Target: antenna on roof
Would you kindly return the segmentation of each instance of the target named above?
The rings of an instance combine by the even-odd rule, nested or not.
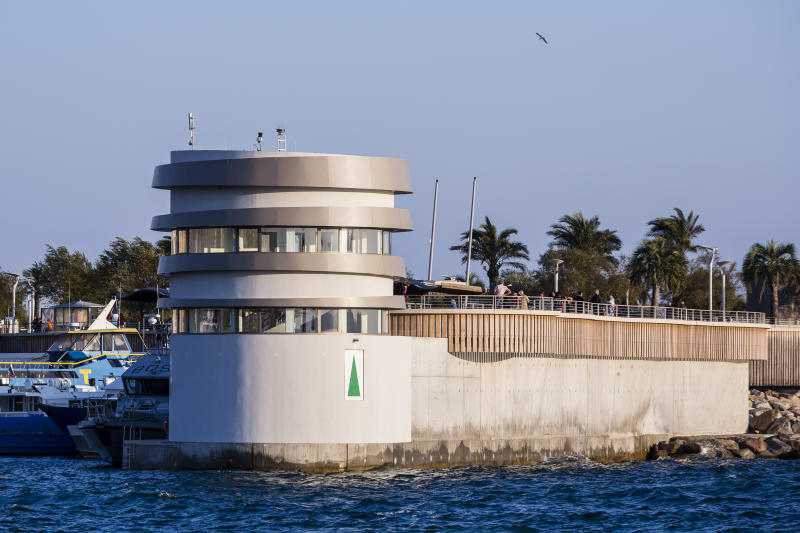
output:
[[[257,135],[257,146],[256,150],[258,151],[262,151],[263,132],[259,131]]]
[[[286,136],[284,128],[276,128],[277,138],[277,152],[286,152]]]
[[[190,111],[188,114],[189,124],[189,139],[187,143],[191,148],[191,150],[194,150],[194,119],[193,115]]]

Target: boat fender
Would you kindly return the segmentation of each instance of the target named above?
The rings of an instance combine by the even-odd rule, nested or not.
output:
[[[168,414],[165,418],[164,423],[164,430],[169,436],[169,416]]]

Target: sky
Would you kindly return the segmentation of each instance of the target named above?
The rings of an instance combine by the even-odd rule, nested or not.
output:
[[[669,215],[673,207],[696,212],[707,229],[700,243],[719,247],[721,258],[740,262],[750,245],[770,239],[799,244],[800,92],[800,3],[791,1],[547,2],[299,2],[1,2],[0,9],[0,222],[3,228],[0,269],[18,272],[43,257],[47,243],[82,251],[93,261],[114,237],[158,239],[160,234],[149,230],[152,216],[169,212],[168,192],[150,188],[154,166],[168,162],[170,150],[186,149],[188,111],[195,113],[197,149],[251,149],[257,132],[286,127],[289,150],[398,157],[409,161],[415,194],[397,197],[397,206],[410,209],[416,231],[396,236],[393,250],[419,278],[427,275],[434,178],[441,180],[433,277],[464,273],[459,257],[448,249],[468,227],[472,177],[477,176],[476,225],[487,216],[500,228],[513,227],[530,250],[532,267],[551,239],[545,232],[564,214],[598,215],[603,227],[617,230],[627,254],[641,241],[652,218]]]

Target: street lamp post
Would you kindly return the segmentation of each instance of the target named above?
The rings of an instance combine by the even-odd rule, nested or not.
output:
[[[732,261],[720,261],[717,263],[720,270],[722,279],[722,296],[721,307],[722,311],[723,321],[725,320],[726,306],[726,273],[724,267],[733,263]]]
[[[554,264],[555,273],[554,276],[554,291],[557,295],[559,291],[559,266],[565,262],[560,259],[553,259],[552,261]]]
[[[11,325],[12,331],[16,324],[16,293],[20,282],[27,283],[31,291],[31,295],[35,295],[35,290],[31,281],[31,280],[26,277],[19,274],[15,274],[8,272],[0,272],[2,274],[12,277],[14,280],[12,287],[12,323]],[[30,333],[31,327],[31,313],[28,313],[28,330]]]
[[[709,296],[708,294],[709,302],[709,321],[713,320],[712,319],[713,303],[712,296],[713,298],[713,265],[716,254],[718,249],[717,247],[703,246],[702,245],[698,247],[705,249],[710,253],[709,264]]]

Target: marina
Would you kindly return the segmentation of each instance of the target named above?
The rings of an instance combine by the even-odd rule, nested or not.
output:
[[[105,319],[116,302],[112,300],[86,329],[73,330],[54,337],[54,342],[44,354],[0,354],[0,455],[68,455],[78,453],[67,426],[76,424],[85,418],[87,402],[116,401],[120,391],[118,379],[123,373],[143,353],[134,353],[127,335],[138,335],[138,330],[118,328]],[[18,360],[20,355],[29,355],[23,360]]]
[[[0,223],[0,526],[11,531],[713,531],[796,531],[800,504],[800,212],[797,208],[800,128],[799,5],[792,2],[608,3],[453,2],[386,4],[278,3],[225,6],[179,0],[153,6],[7,3],[0,8],[0,70],[4,72]]]

